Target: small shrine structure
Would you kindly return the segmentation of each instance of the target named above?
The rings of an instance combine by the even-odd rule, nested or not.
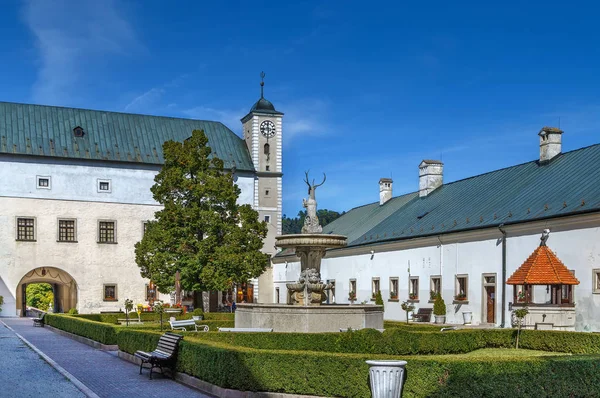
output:
[[[575,311],[574,286],[580,283],[572,271],[568,269],[550,248],[546,244],[550,231],[544,229],[540,244],[521,266],[507,279],[507,284],[514,285],[512,309],[527,307],[530,313],[525,317],[523,327],[531,329],[560,330],[574,330],[575,322]]]

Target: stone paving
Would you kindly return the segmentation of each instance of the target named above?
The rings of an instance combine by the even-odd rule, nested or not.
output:
[[[18,338],[12,331],[0,323],[0,363],[2,363],[2,370],[0,374],[0,397],[36,397],[40,396],[57,397],[86,397],[81,391],[67,379],[53,368],[36,353]]]
[[[98,350],[53,332],[46,328],[33,327],[31,318],[2,318],[1,320],[26,339],[96,394],[101,397],[132,397],[136,396],[164,398],[171,397],[211,397],[198,391],[158,374],[150,381],[147,370],[139,376],[139,366],[118,358],[115,352],[109,352]],[[28,374],[28,378],[17,385],[33,385],[32,381],[36,379],[38,374]],[[17,397],[27,395],[5,395]],[[59,396],[61,395],[45,394],[47,396]],[[42,391],[47,391],[44,386]],[[3,327],[5,331],[11,332]],[[4,381],[0,385],[5,385]]]

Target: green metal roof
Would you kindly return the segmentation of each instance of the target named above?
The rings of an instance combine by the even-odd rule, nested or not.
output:
[[[0,102],[0,154],[34,155],[47,157],[157,164],[163,164],[162,144],[169,140],[182,141],[191,136],[192,130],[203,130],[208,138],[213,153],[224,161],[226,169],[235,166],[237,170],[254,171],[254,167],[248,150],[244,141],[220,122],[176,118],[48,106]],[[77,127],[83,127],[84,137],[76,137],[72,129]]]
[[[380,207],[379,202],[352,209],[324,228],[324,233],[344,234],[348,236],[348,246],[365,245],[480,228],[497,226],[588,212],[600,212],[600,144],[557,155],[559,156],[544,164],[534,161],[442,185],[426,197],[420,198],[417,192],[393,198]]]

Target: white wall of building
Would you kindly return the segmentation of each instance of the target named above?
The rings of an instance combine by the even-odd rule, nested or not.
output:
[[[16,158],[0,159],[0,195],[6,197],[41,198],[56,200],[68,200],[156,205],[150,189],[154,183],[154,178],[159,171],[159,167],[150,165],[142,166],[131,164],[124,165],[113,163],[108,163],[103,166],[97,166],[98,162],[89,162],[89,164],[82,164],[73,161],[57,162],[45,159],[44,163],[34,162],[35,158]],[[253,204],[254,194],[254,176],[250,173],[238,173],[235,180],[241,191],[238,203],[243,204]],[[52,180],[50,189],[37,187],[37,176],[48,177]],[[111,187],[110,192],[99,192],[98,187],[98,180],[109,180]]]
[[[431,275],[442,275],[443,297],[447,306],[447,323],[463,324],[462,312],[472,311],[474,324],[485,322],[483,273],[496,273],[496,326],[501,324],[502,283],[502,235],[496,228],[484,231],[474,231],[467,233],[441,236],[432,238],[415,239],[410,242],[397,243],[397,248],[383,245],[360,249],[347,249],[330,254],[322,261],[321,272],[323,281],[336,280],[336,303],[348,303],[350,279],[356,279],[357,289],[357,302],[371,302],[372,278],[379,277],[385,308],[385,320],[405,320],[406,316],[400,307],[402,302],[408,299],[409,276],[419,276],[419,299],[415,307],[433,307],[433,303],[429,301],[430,279]],[[576,330],[586,330],[600,331],[600,295],[592,292],[593,268],[600,268],[600,214],[565,220],[550,220],[543,223],[531,223],[525,226],[507,227],[507,279],[526,260],[539,244],[541,232],[545,227],[552,230],[548,245],[569,269],[575,270],[575,274],[581,283],[575,287],[576,315]],[[279,288],[281,301],[286,302],[286,284],[298,280],[301,266],[297,260],[288,258],[287,264],[281,260],[276,260],[273,269],[274,289]],[[454,304],[456,274],[468,274],[468,303]],[[399,301],[389,301],[390,277],[399,277]],[[510,328],[510,312],[507,304],[513,300],[513,286],[506,286],[506,326]]]

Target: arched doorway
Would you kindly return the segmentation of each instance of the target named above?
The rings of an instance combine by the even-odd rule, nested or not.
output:
[[[26,316],[26,290],[27,284],[34,283],[47,283],[51,285],[53,289],[54,297],[53,312],[66,312],[72,308],[77,308],[77,283],[71,275],[61,269],[53,267],[40,267],[30,271],[24,275],[17,286],[16,299],[16,306],[22,316]]]

